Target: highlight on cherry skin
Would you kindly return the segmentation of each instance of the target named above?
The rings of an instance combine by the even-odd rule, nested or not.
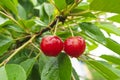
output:
[[[47,56],[57,56],[63,49],[63,43],[61,39],[57,36],[48,35],[50,36],[46,36],[42,38],[40,45],[40,47],[43,53]]]

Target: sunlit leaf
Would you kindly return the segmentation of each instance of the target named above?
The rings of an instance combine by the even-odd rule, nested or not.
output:
[[[44,7],[45,11],[46,12],[48,16],[52,16],[53,12],[54,14],[54,9],[53,5],[52,5],[48,3],[44,3]]]
[[[6,51],[7,53],[9,46],[10,48],[11,43],[10,41],[9,43],[7,43],[4,45],[0,47],[0,56],[2,56]]]
[[[80,27],[85,33],[85,34],[89,36],[95,40],[97,40],[99,42],[104,44],[106,41],[106,40],[104,35],[99,28],[95,25],[91,23],[83,22],[84,23],[80,23]]]
[[[65,0],[67,4],[68,5],[74,3],[74,0]]]
[[[0,68],[0,80],[8,80],[7,74],[6,73],[5,66],[1,67]]]
[[[58,63],[58,62],[57,58],[51,58],[46,64],[43,69],[41,75],[41,80],[60,80],[59,76]]]
[[[119,19],[120,15],[114,15],[116,16],[109,17],[108,20],[120,23],[120,17]]]
[[[16,5],[18,5],[14,3],[10,0],[1,0],[0,3],[2,5],[6,7],[10,10],[16,15],[18,14],[17,7]]]
[[[71,78],[72,67],[71,64],[69,57],[65,54],[60,54],[58,57],[54,58],[53,57],[48,60],[44,66],[41,74],[41,80],[70,80]],[[66,73],[66,75],[62,74],[65,73]]]
[[[25,19],[26,19],[27,15],[26,17],[26,12],[24,8],[19,4],[18,7],[18,13],[20,17],[20,18]]]
[[[97,26],[109,33],[112,33],[117,35],[120,36],[120,30],[114,25],[110,23],[101,23],[96,25],[99,25]]]
[[[31,58],[33,59],[27,59],[27,60],[20,63],[20,64],[24,69],[26,73],[26,74],[28,77],[34,65],[36,60],[34,59],[36,58]]]
[[[10,37],[0,34],[0,47],[5,45],[10,42],[12,42],[13,39]]]
[[[60,0],[62,1],[58,0],[54,0],[56,7],[60,10],[65,9],[67,5],[66,4],[66,0]]]
[[[78,75],[76,71],[75,70],[74,68],[72,71],[73,77],[74,75],[75,80],[80,80]]]
[[[120,5],[118,4],[120,4],[120,0],[93,0],[90,5],[90,9],[93,10],[98,11],[111,12],[116,13],[120,13],[120,8],[119,10]],[[109,3],[108,4],[108,2],[109,2]]]
[[[105,46],[110,49],[116,53],[120,55],[120,47],[119,49],[120,45],[120,44],[113,40],[109,38],[106,38],[106,42]]]
[[[86,61],[87,64],[97,71],[108,80],[115,80],[120,78],[117,74],[108,68],[104,65],[97,61],[93,60],[90,60]]]
[[[110,55],[103,55],[101,56],[100,57],[106,60],[115,64],[120,65],[120,61],[119,63],[120,59],[119,57],[117,57]]]
[[[70,80],[71,78],[72,67],[71,62],[69,58],[66,54],[62,54],[58,57],[58,61],[59,71],[60,80]],[[67,74],[64,74],[65,73]]]
[[[6,71],[8,78],[8,80],[26,80],[27,76],[26,78],[26,74],[24,70],[21,66],[14,64],[9,64],[5,66]]]

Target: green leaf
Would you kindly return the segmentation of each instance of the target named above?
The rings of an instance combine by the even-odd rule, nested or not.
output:
[[[1,56],[6,52],[7,52],[9,47],[11,46],[11,42],[10,42],[8,43],[7,43],[4,45],[0,47],[0,56]]]
[[[91,12],[86,12],[89,8],[89,4],[86,2],[81,2],[80,4],[71,11],[71,15],[72,14],[79,16],[90,17],[96,18],[96,16]],[[84,12],[86,13],[83,14],[79,14],[83,12]]]
[[[4,65],[3,67],[0,67],[0,80],[8,80],[8,78],[6,72]]]
[[[18,4],[18,0],[11,0],[14,4],[16,7]]]
[[[120,23],[120,17],[119,19],[120,15],[114,15],[116,16],[109,17],[108,20],[109,20]]]
[[[88,13],[80,14],[80,16],[89,17],[96,18],[96,16],[90,12],[86,12]],[[78,16],[79,16],[79,15],[78,14]]]
[[[42,80],[70,80],[71,78],[72,67],[71,64],[69,57],[65,54],[62,54],[62,53],[57,57],[50,57],[50,58],[46,60],[46,59],[45,57],[44,61],[42,61],[41,65],[38,66],[42,66],[41,79]],[[46,65],[45,63],[46,61]]]
[[[24,30],[18,26],[10,25],[12,26],[7,26],[6,28],[13,31],[20,33],[24,32]]]
[[[75,10],[74,8],[71,12],[72,16],[73,15],[81,16],[88,17],[96,18],[95,15],[90,12],[87,12],[83,14],[80,14],[80,13],[85,11],[85,10],[77,8]]]
[[[28,57],[26,56],[22,56],[18,57],[12,61],[9,61],[9,63],[19,64],[24,61],[28,59]]]
[[[65,0],[67,5],[74,3],[74,0]]]
[[[18,5],[18,13],[20,17],[20,18],[25,19],[26,19],[26,12],[24,8],[19,4]]]
[[[54,12],[54,8],[53,5],[52,5],[48,3],[44,3],[44,7],[45,11],[46,12],[48,16],[52,16]]]
[[[104,55],[100,56],[100,57],[106,60],[115,64],[120,65],[120,61],[119,63],[120,59],[120,58],[110,55]]]
[[[41,76],[41,80],[60,80],[59,75],[58,65],[58,61],[57,58],[50,58],[46,64],[45,65],[42,71]]]
[[[65,9],[67,5],[66,4],[66,0],[54,0],[56,7],[60,10]]]
[[[49,58],[43,54],[41,54],[39,58],[39,64],[38,62],[39,68],[39,73],[41,74],[44,67],[47,62],[48,62]]]
[[[35,23],[35,21],[36,19],[29,19],[29,20],[24,20],[22,19],[20,22],[22,23],[23,25],[25,25],[25,27],[28,31],[30,31],[30,32],[35,32],[36,31],[37,32],[36,30],[36,27],[37,29],[39,28],[40,31],[41,26],[38,25],[38,24]],[[37,19],[38,20],[38,19]],[[19,29],[18,30],[19,30]],[[22,30],[23,31],[23,30]],[[24,32],[23,32],[24,33]]]
[[[8,19],[6,19],[0,16],[0,26],[7,22],[8,21],[10,20]]]
[[[23,21],[26,27],[31,29],[32,26],[36,25],[34,20],[37,20],[35,19],[31,19],[27,20],[24,21],[23,19]]]
[[[9,64],[5,66],[6,72],[7,72],[8,80],[26,80],[27,76],[26,78],[26,74],[24,70],[21,66],[14,64]]]
[[[64,40],[72,35],[70,33],[67,29],[64,31],[57,31],[56,34]]]
[[[97,26],[109,33],[112,33],[117,35],[120,36],[120,30],[114,25],[110,23],[101,23],[96,25],[99,25]]]
[[[74,68],[72,70],[73,75],[75,79],[76,80],[80,80],[78,75]]]
[[[12,24],[12,21],[7,18],[4,18],[0,16],[0,29],[4,27],[6,27],[6,25],[8,25]]]
[[[98,46],[98,44],[89,42],[88,41],[87,46],[89,51],[96,49]]]
[[[16,38],[25,36],[25,34],[23,33],[25,33],[24,29],[20,28],[19,26],[13,25],[9,25],[5,27],[7,28],[5,30],[9,31],[9,35],[8,33],[9,36],[14,38],[15,39]],[[12,41],[14,41],[13,38]]]
[[[84,34],[79,33],[81,34],[79,35],[81,35],[85,38],[87,46],[86,47],[88,48],[86,48],[88,52],[97,48],[98,46],[98,45],[95,41]]]
[[[45,13],[44,4],[40,5],[34,8],[39,10],[39,15],[41,20],[46,23],[49,23],[49,18],[46,12]]]
[[[120,66],[115,67],[120,70]]]
[[[87,35],[93,39],[99,42],[104,44],[106,41],[104,34],[102,33],[98,27],[93,24],[85,22],[84,22],[80,24],[80,27],[85,33]]]
[[[107,79],[105,80],[115,80],[120,78],[119,76],[107,67],[99,62],[94,60],[95,61],[91,60],[89,60],[85,62],[87,63],[87,64],[97,71],[103,76]]]
[[[39,10],[39,16],[43,18],[44,16],[45,11],[44,10],[44,5],[42,4],[37,6],[36,5],[35,9]]]
[[[26,73],[26,74],[28,77],[35,63],[36,59],[34,58],[31,59],[28,59],[23,62],[20,63],[20,64],[24,69]]]
[[[119,10],[120,6],[119,3],[120,5],[120,0],[93,0],[90,5],[90,9],[93,10],[98,11],[102,11],[116,13],[120,13],[120,8]]]
[[[87,10],[89,9],[89,4],[86,2],[82,2],[74,9],[78,9]]]
[[[32,0],[19,0],[19,4],[21,4],[21,5],[25,10],[27,18],[29,19],[33,16],[34,12],[36,14],[35,10],[34,9],[33,11],[34,7],[31,1]]]
[[[86,0],[91,3],[93,0]]]
[[[36,6],[38,2],[37,0],[30,0],[33,5]]]
[[[47,2],[47,0],[36,0],[41,4],[45,2]]]
[[[9,43],[10,42],[12,42],[12,38],[2,34],[0,34],[0,47],[1,47]]]
[[[72,67],[71,62],[69,58],[66,54],[62,53],[61,53],[58,58],[58,60],[59,72],[60,80],[70,80],[71,78]]]
[[[17,6],[10,0],[1,0],[0,3],[1,4],[6,7],[7,7],[7,9],[11,10],[16,16],[18,14],[17,10]]]
[[[120,44],[113,40],[109,38],[106,38],[106,42],[105,46],[116,53],[120,55]]]
[[[48,25],[43,22],[43,21],[36,19],[38,20],[34,20],[34,22],[37,24],[35,25],[46,26]]]
[[[36,63],[33,68],[31,73],[27,80],[41,80],[40,77],[41,76],[39,72],[39,70],[38,63]]]

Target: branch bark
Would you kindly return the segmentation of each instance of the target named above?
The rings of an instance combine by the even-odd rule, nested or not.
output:
[[[15,50],[8,58],[3,61],[0,65],[1,66],[5,64],[15,55],[22,49],[30,43],[32,42],[32,41],[36,36],[37,35],[33,35],[30,39],[31,40],[29,40],[24,44]]]
[[[52,21],[50,25],[47,25],[49,26],[45,28],[40,31],[41,32],[36,33],[38,37],[39,36],[40,36],[45,32],[50,30],[56,25],[57,21],[64,23],[67,17],[65,16],[60,15],[56,17],[53,22]]]
[[[66,12],[62,15],[60,15],[55,18],[53,22],[52,21],[50,25],[47,25],[49,26],[45,28],[41,30],[41,31],[36,33],[32,36],[28,37],[25,38],[22,42],[18,40],[18,43],[16,40],[17,44],[21,44],[18,46],[17,47],[17,48],[8,58],[3,61],[0,65],[1,66],[5,64],[14,56],[22,49],[28,45],[28,44],[32,42],[32,40],[33,40],[37,37],[42,35],[43,33],[52,29],[57,23],[57,21],[64,23],[68,15],[72,9],[78,5],[78,3],[79,3],[83,0],[78,0],[78,2],[77,2],[71,6],[69,10],[68,11],[64,11]],[[19,23],[12,18],[8,16],[7,15],[2,13],[1,11],[0,14],[2,14],[7,17],[20,26],[21,26]]]
[[[57,16],[53,22],[47,27],[43,29],[39,32],[31,36],[24,39],[24,42],[20,42],[19,41],[20,45],[16,47],[18,48],[6,59],[0,64],[0,66],[4,65],[14,56],[22,49],[25,47],[34,40],[37,36],[41,36],[44,32],[48,31],[54,27],[56,24],[58,19],[60,23],[61,22],[64,23],[64,22],[66,18],[66,17],[61,16]]]

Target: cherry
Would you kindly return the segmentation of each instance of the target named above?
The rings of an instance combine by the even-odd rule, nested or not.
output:
[[[44,54],[48,56],[56,56],[60,53],[63,48],[63,43],[61,39],[57,36],[45,36],[47,37],[43,37],[41,43],[40,42],[40,47]]]
[[[67,38],[64,42],[64,50],[68,55],[72,57],[77,57],[75,58],[79,57],[82,53],[83,55],[84,50],[85,52],[86,45],[85,41],[82,37],[78,36],[74,36],[76,37],[71,37]]]

